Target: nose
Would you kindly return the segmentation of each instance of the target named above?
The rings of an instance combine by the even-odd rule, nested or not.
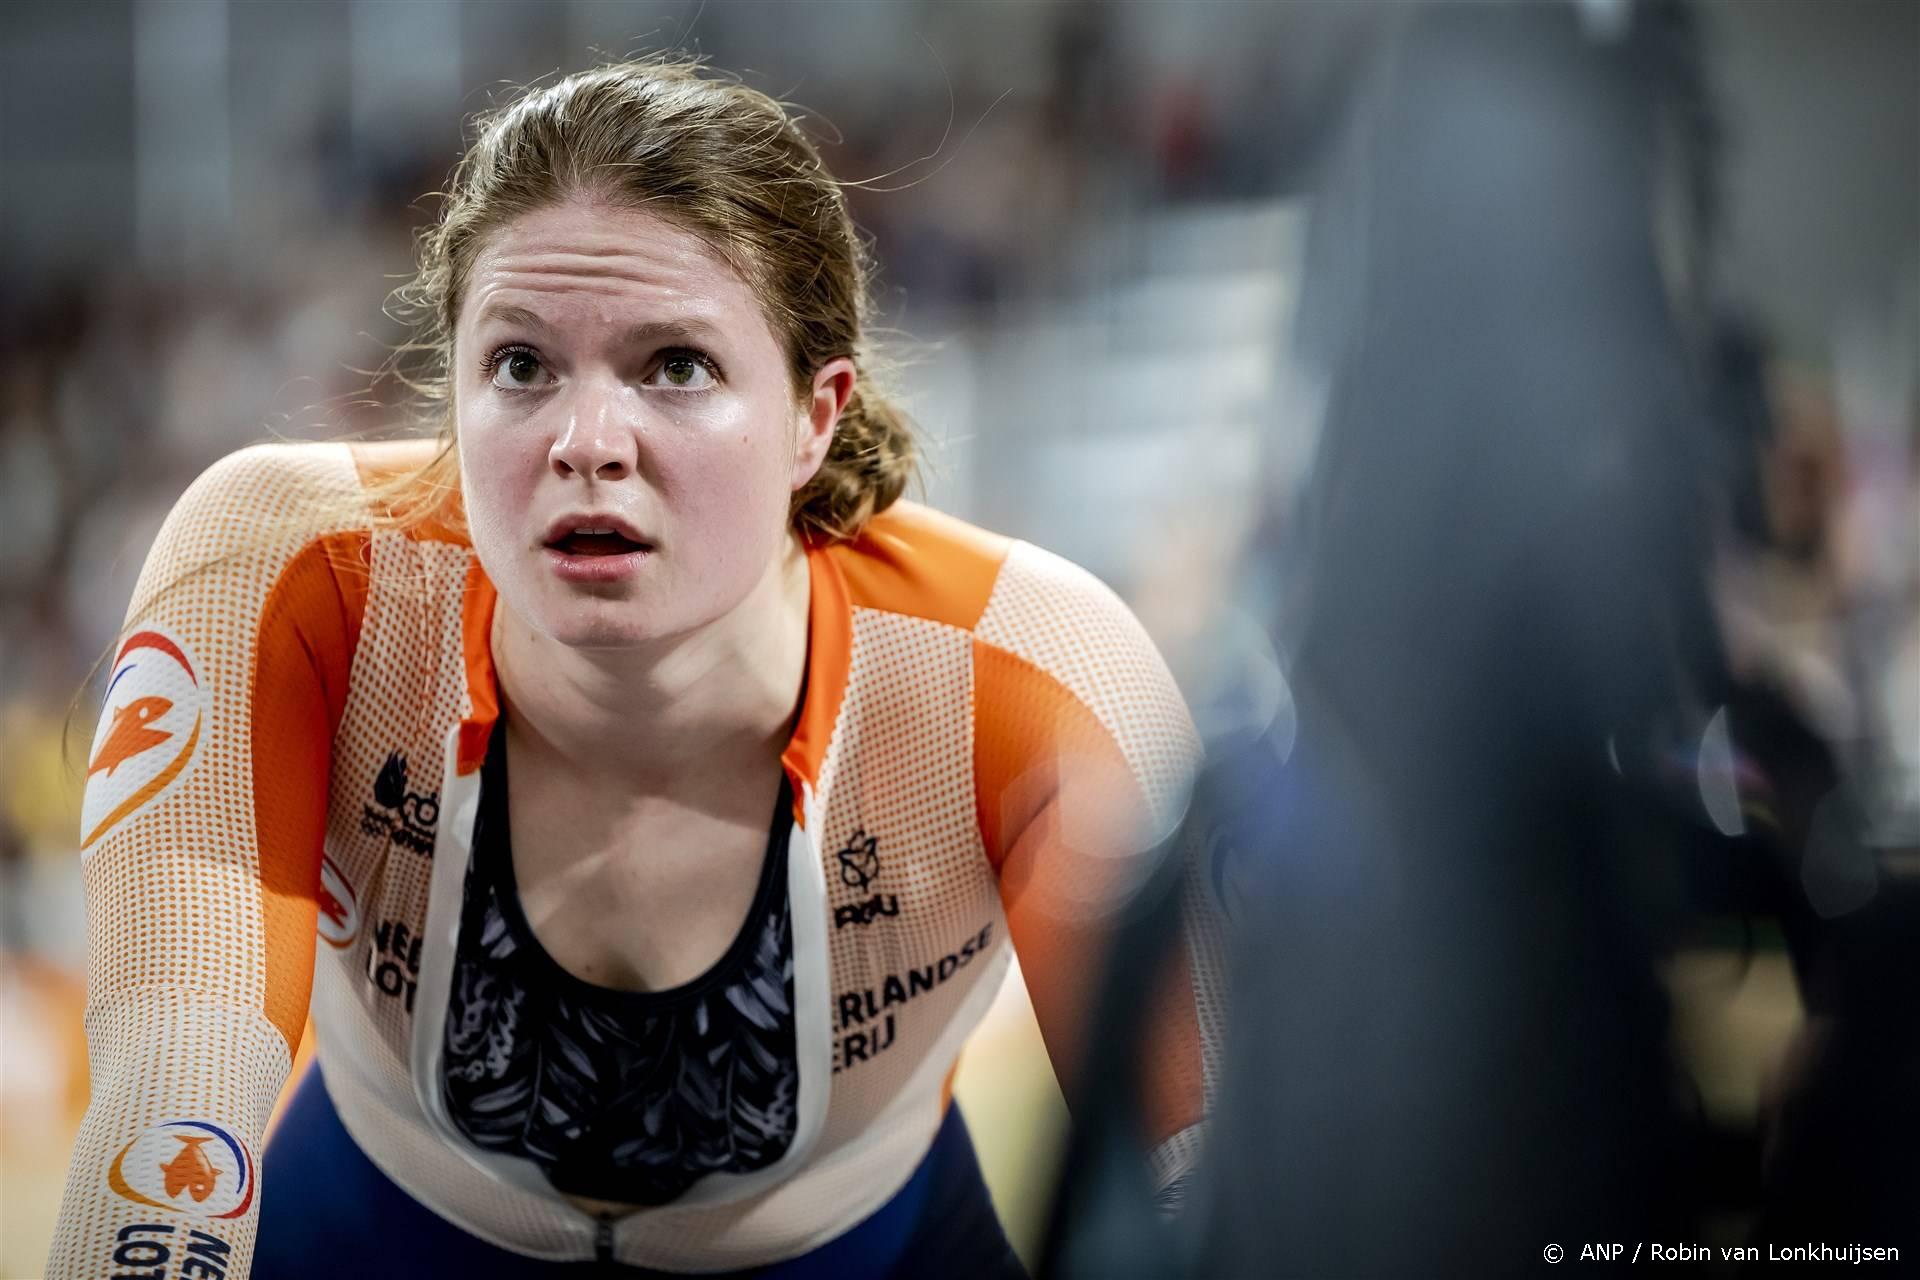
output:
[[[550,465],[562,478],[575,475],[611,482],[632,475],[637,466],[637,447],[634,432],[620,412],[621,387],[615,387],[586,386],[575,392],[566,426],[556,438],[549,452]]]

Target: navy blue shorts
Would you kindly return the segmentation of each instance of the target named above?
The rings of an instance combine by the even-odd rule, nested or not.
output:
[[[484,1280],[491,1277],[638,1280],[670,1273],[604,1262],[550,1263],[499,1249],[436,1215],[388,1178],[360,1150],[337,1117],[316,1063],[302,1079],[264,1154],[259,1234],[252,1274],[259,1280],[332,1280],[342,1276],[392,1276],[415,1280]],[[854,1280],[900,1276],[928,1280],[1024,1280],[1025,1274],[994,1212],[959,1108],[950,1108],[927,1155],[905,1186],[878,1211],[839,1237],[805,1255],[760,1269],[720,1274],[759,1280]]]

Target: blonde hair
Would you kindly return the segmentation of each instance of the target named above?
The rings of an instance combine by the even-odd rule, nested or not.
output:
[[[900,496],[914,471],[916,453],[908,418],[873,385],[874,357],[866,342],[869,259],[840,189],[790,111],[769,96],[703,71],[698,63],[657,59],[607,64],[532,90],[479,118],[475,139],[453,172],[439,220],[417,236],[417,274],[396,292],[390,311],[415,329],[399,356],[414,356],[417,368],[396,370],[421,401],[422,417],[443,445],[421,470],[389,480],[372,495],[384,524],[459,523],[459,481],[450,377],[454,327],[475,260],[489,233],[520,216],[583,195],[646,210],[699,237],[749,281],[787,355],[795,396],[804,395],[816,370],[835,357],[851,357],[859,374],[825,460],[812,480],[792,497],[789,522],[802,535],[847,540]]]

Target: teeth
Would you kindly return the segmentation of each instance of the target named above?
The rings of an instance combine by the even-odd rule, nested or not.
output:
[[[607,535],[616,532],[610,527],[580,527],[572,531],[577,535],[589,536],[594,535]]]

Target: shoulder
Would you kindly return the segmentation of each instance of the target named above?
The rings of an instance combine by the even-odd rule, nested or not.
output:
[[[982,641],[1028,657],[1051,670],[1063,672],[1089,660],[1105,662],[1120,654],[1159,656],[1146,632],[1119,595],[1092,573],[1065,558],[1030,543],[1016,542],[1010,548],[976,632]]]
[[[188,487],[175,512],[230,526],[249,515],[281,523],[286,517],[318,514],[333,499],[350,501],[360,488],[351,450],[345,445],[322,443],[257,444],[229,454],[212,464]]]
[[[1072,740],[1097,751],[1113,750],[1138,782],[1156,819],[1164,821],[1182,793],[1199,753],[1199,741],[1183,699],[1152,639],[1119,595],[1088,570],[1038,546],[993,533],[913,503],[900,502],[873,520],[859,538],[829,550],[847,585],[848,604],[942,623],[969,633],[973,655],[973,714],[978,768],[1019,770],[1034,751],[1058,752]]]
[[[1152,651],[1152,643],[1122,600],[1094,575],[1063,557],[913,502],[901,501],[874,518],[856,539],[829,547],[828,552],[846,583],[849,605],[948,624],[973,633],[978,639],[1022,653],[1039,652],[1053,639]]]
[[[237,557],[259,572],[321,544],[363,546],[378,527],[405,527],[411,540],[443,540],[465,544],[464,532],[436,520],[405,520],[407,504],[441,498],[440,481],[428,468],[441,456],[441,446],[430,439],[371,443],[316,442],[259,444],[228,454],[203,471],[176,502],[148,560],[159,572],[197,570]]]
[[[1150,637],[1118,595],[1090,572],[1051,551],[983,529],[916,503],[901,501],[874,518],[857,538],[826,549],[846,584],[849,605],[948,624],[972,633],[977,641],[1029,660],[1072,686],[1086,686],[1086,668],[1142,662],[1164,671]]]
[[[187,490],[175,508],[175,517],[246,534],[270,529],[277,534],[318,536],[370,529],[374,523],[373,504],[377,495],[395,487],[393,483],[426,470],[442,450],[437,442],[423,439],[365,443],[315,442],[257,444],[229,454],[209,466]],[[391,509],[381,513],[390,517],[402,513]]]
[[[1012,540],[913,502],[898,501],[872,519],[857,538],[826,548],[846,585],[849,606],[888,612],[973,630],[985,611]]]
[[[1140,787],[1155,827],[1171,822],[1199,757],[1199,740],[1182,695],[1151,637],[1119,595],[1089,571],[1058,555],[1025,542],[1010,546],[990,599],[976,629],[976,716],[982,741],[1013,743],[1034,736],[1013,727],[1018,720],[1039,718],[1055,751],[1065,750],[1067,738],[1092,734],[1111,744]]]
[[[301,549],[329,535],[364,525],[359,482],[350,452],[344,446],[327,444],[252,446],[223,457],[200,474],[173,506],[148,556],[136,598],[191,576],[217,571],[226,578],[272,574]]]
[[[219,459],[201,473],[176,502],[148,554],[129,615],[139,615],[171,598],[177,602],[204,597],[245,613],[275,613],[288,597],[346,600],[352,613],[366,596],[373,561],[370,546],[378,522],[373,508],[377,497],[395,488],[389,483],[421,470],[438,452],[435,442],[422,440],[372,444],[326,442],[261,444],[244,448]],[[393,517],[392,500],[381,515]]]

